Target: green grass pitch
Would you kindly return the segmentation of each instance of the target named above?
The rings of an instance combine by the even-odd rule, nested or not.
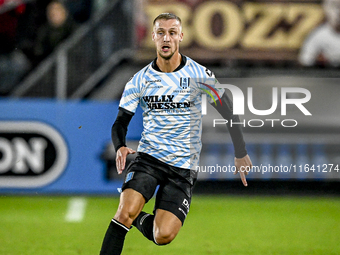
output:
[[[145,239],[135,227],[128,233],[124,247],[123,254],[140,255],[165,254],[192,255],[215,254],[290,254],[294,255],[331,254],[340,254],[340,197],[316,197],[222,196],[194,196],[190,212],[184,226],[174,241],[170,245],[159,247]],[[104,234],[118,204],[118,197],[86,197],[87,203],[84,219],[80,222],[66,222],[65,217],[70,197],[52,197],[7,196],[1,195],[0,200],[0,255],[91,255],[98,254]],[[146,205],[146,211],[152,211],[153,201]]]

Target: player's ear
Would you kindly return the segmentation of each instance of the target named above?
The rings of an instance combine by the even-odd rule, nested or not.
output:
[[[181,32],[180,36],[180,40],[178,41],[182,42],[183,38],[183,33]]]
[[[153,38],[155,38],[155,34],[156,33],[152,32],[152,41],[156,40]]]

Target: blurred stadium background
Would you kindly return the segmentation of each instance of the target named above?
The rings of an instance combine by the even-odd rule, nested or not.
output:
[[[307,117],[295,106],[287,106],[287,115],[281,115],[280,97],[277,111],[267,116],[256,116],[247,109],[240,119],[245,121],[244,133],[248,151],[255,166],[283,166],[292,171],[261,172],[251,173],[248,178],[248,187],[244,188],[238,177],[226,172],[201,171],[195,190],[197,197],[193,200],[192,212],[178,241],[174,241],[173,248],[153,247],[134,231],[124,254],[190,254],[340,254],[340,249],[336,239],[339,235],[340,153],[340,100],[340,69],[321,55],[307,68],[298,59],[305,40],[318,27],[327,21],[320,1],[307,0],[293,1],[226,1],[182,0],[164,1],[130,0],[68,0],[62,1],[77,27],[46,56],[37,55],[38,31],[47,22],[45,12],[50,1],[36,0],[1,0],[0,5],[0,235],[0,254],[96,254],[108,223],[117,205],[118,190],[124,178],[115,172],[115,153],[111,144],[110,130],[117,113],[119,100],[125,84],[132,75],[155,58],[151,37],[152,21],[161,12],[174,12],[182,18],[184,37],[181,47],[181,52],[208,67],[222,83],[237,85],[248,99],[247,87],[253,87],[253,102],[256,109],[269,109],[272,104],[272,90],[286,88],[304,88],[310,91],[311,99],[303,105],[313,114]],[[225,126],[213,127],[213,120],[220,118],[210,107],[203,121],[203,147],[200,165],[218,167],[233,164],[233,151]],[[142,127],[140,109],[129,126],[128,138],[130,147],[136,148]],[[67,213],[73,208],[82,220],[66,221]],[[283,127],[282,121],[294,119],[298,124],[292,128]],[[288,98],[300,98],[300,93],[290,93]],[[265,119],[276,119],[274,127]],[[215,222],[210,226],[201,223],[206,220]],[[262,122],[266,124],[260,127],[252,127]]]

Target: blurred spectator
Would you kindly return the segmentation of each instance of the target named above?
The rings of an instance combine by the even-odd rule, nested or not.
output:
[[[70,36],[75,29],[76,28],[76,24],[68,13],[66,7],[59,1],[54,0],[49,3],[46,10],[47,22],[46,24],[39,28],[36,42],[34,50],[35,57],[38,62],[45,58],[54,50],[56,46],[69,36]]]
[[[73,19],[78,23],[82,23],[87,21],[90,17],[92,12],[92,0],[68,0],[64,1],[65,5]]]
[[[20,50],[16,48],[16,41],[18,20],[19,16],[25,12],[25,5],[20,3],[22,1],[8,1],[0,0],[0,4],[1,10],[8,10],[0,14],[0,95],[7,95],[10,91],[20,80],[25,73],[29,70],[30,66],[29,60],[27,58]]]
[[[33,1],[26,2],[26,8],[24,13],[19,17],[17,31],[17,47],[22,50],[25,55],[32,61],[34,61],[34,47],[36,39],[37,33],[38,28],[47,22],[46,17],[46,8],[50,0],[37,0]]]
[[[314,30],[308,37],[304,43],[301,50],[299,58],[299,62],[304,66],[313,66],[318,65],[336,67],[340,67],[340,0],[324,0],[323,6],[327,21],[327,22]]]

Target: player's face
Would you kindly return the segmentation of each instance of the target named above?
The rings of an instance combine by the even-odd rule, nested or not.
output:
[[[155,24],[153,29],[152,38],[155,43],[156,48],[158,55],[164,59],[169,60],[175,53],[179,51],[179,44],[183,38],[183,34],[181,30],[181,26],[179,22],[175,19],[166,20],[162,19],[161,20],[157,20]]]

